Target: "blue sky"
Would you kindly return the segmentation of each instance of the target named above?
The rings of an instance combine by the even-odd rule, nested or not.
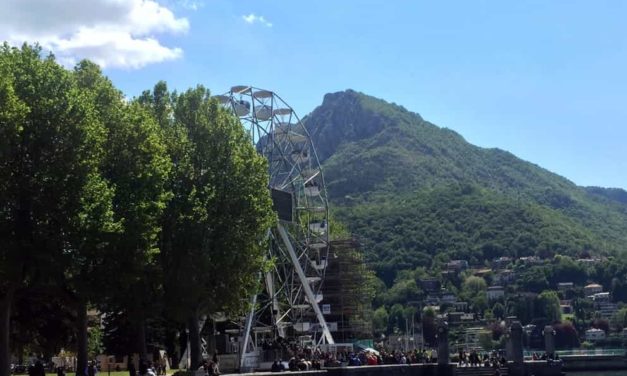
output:
[[[99,50],[51,39],[50,48],[64,51],[66,60],[88,56],[105,64],[105,73],[129,96],[135,96],[161,79],[179,91],[199,83],[219,94],[235,84],[247,84],[276,91],[303,116],[321,103],[323,94],[350,88],[403,105],[438,125],[456,130],[470,142],[485,147],[499,147],[581,184],[627,188],[627,21],[627,2],[621,1],[296,1],[279,0],[231,1],[207,0],[163,0],[157,5],[166,12],[152,12],[147,0],[131,0],[148,17],[139,16],[119,27],[128,31],[101,42],[112,48]],[[138,24],[143,31],[138,39],[134,31]],[[9,36],[15,38],[15,31],[5,31]],[[128,47],[119,41],[128,39]]]

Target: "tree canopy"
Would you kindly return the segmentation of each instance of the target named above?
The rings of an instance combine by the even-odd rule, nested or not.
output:
[[[264,267],[265,234],[275,219],[268,190],[268,166],[237,119],[211,99],[209,91],[200,86],[180,94],[169,93],[164,82],[136,99],[127,100],[92,62],[82,61],[72,70],[64,69],[51,55],[43,57],[40,47],[12,48],[5,44],[0,50],[0,177],[0,331],[0,376],[9,375],[9,338],[12,331],[44,333],[49,327],[30,321],[38,307],[63,307],[49,322],[71,330],[78,353],[78,375],[84,372],[88,353],[97,351],[105,334],[97,327],[88,328],[87,308],[95,308],[108,314],[118,327],[131,326],[138,340],[131,341],[133,350],[145,356],[147,322],[164,312],[167,300],[168,316],[183,325],[194,322],[197,330],[199,316],[219,312],[241,314],[258,283],[257,277]],[[19,325],[11,326],[11,311],[18,312]],[[40,348],[55,348],[56,344],[39,341]],[[22,295],[32,298],[25,307]]]

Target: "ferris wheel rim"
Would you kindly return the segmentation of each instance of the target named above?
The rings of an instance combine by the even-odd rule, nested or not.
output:
[[[250,85],[235,85],[225,94],[214,96],[219,104],[229,108],[251,135],[251,140],[260,154],[268,158],[268,167],[270,175],[269,189],[286,188],[293,194],[294,205],[293,210],[299,223],[303,214],[305,226],[292,226],[290,232],[284,231],[282,235],[291,245],[296,245],[292,251],[292,261],[287,256],[287,252],[277,245],[278,257],[284,261],[275,265],[276,285],[272,282],[272,291],[268,287],[269,301],[264,307],[278,308],[276,298],[277,294],[285,294],[282,304],[288,304],[287,308],[278,320],[291,319],[294,326],[300,321],[292,319],[300,312],[301,318],[306,305],[320,314],[318,304],[322,298],[321,288],[326,272],[330,250],[329,219],[329,206],[325,181],[317,151],[310,133],[303,121],[289,104],[275,92]],[[297,280],[294,273],[289,270],[297,265],[301,272],[301,284],[293,283]],[[313,290],[314,295],[308,294],[311,298],[304,298],[303,290]],[[320,322],[329,331],[323,318]],[[286,166],[291,167],[288,171],[280,170]],[[305,326],[303,322],[300,330],[304,330]],[[302,144],[301,150],[295,147]]]

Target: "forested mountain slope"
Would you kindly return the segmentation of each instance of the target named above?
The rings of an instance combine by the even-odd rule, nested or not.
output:
[[[627,248],[627,192],[619,189],[582,188],[562,177],[499,149],[485,149],[470,144],[454,131],[436,126],[402,107],[350,90],[326,95],[322,104],[304,120],[317,148],[323,166],[329,197],[335,213],[364,243],[367,256],[380,276],[389,284],[398,270],[419,266],[436,267],[449,259],[460,258],[477,264],[502,255],[520,256],[533,254],[548,257],[554,254],[613,253]]]

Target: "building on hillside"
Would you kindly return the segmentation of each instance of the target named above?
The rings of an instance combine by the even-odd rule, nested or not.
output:
[[[441,284],[439,280],[435,279],[420,279],[419,282],[420,285],[423,290],[428,293],[431,292],[437,292],[441,290]]]
[[[618,306],[616,303],[606,302],[601,302],[600,303],[596,303],[595,302],[596,310],[600,315],[603,318],[609,320],[613,318],[614,316],[618,311]]]
[[[448,312],[446,315],[447,322],[451,325],[467,325],[471,323],[474,323],[476,318],[474,313],[456,312]]]
[[[472,272],[474,276],[476,276],[484,278],[490,274],[491,272],[492,274],[492,269],[490,268],[482,268],[480,269],[476,269]]]
[[[492,301],[497,300],[505,296],[505,289],[501,286],[489,286],[486,292],[488,301]]]
[[[510,257],[503,256],[498,258],[497,258],[492,261],[492,267],[495,269],[505,269],[512,262],[512,258]]]
[[[596,341],[603,340],[606,338],[606,334],[603,330],[595,328],[591,328],[591,329],[586,330],[585,335],[586,341],[592,342]]]
[[[460,272],[461,271],[466,270],[469,266],[468,262],[465,260],[453,260],[447,263],[447,269],[450,271]]]
[[[428,294],[424,300],[424,303],[427,305],[432,305],[430,306],[437,305],[438,305],[440,301],[440,299],[438,295],[431,293],[429,294]]]
[[[442,285],[439,280],[438,280],[434,278],[430,278],[426,279],[419,279],[420,285],[424,291],[429,292],[436,292],[440,291],[441,288],[442,290]]]
[[[518,259],[522,262],[526,264],[533,264],[531,265],[542,264],[543,262],[543,260],[536,256],[524,256],[526,257],[521,257]]]
[[[451,325],[460,324],[462,320],[462,316],[466,313],[462,312],[448,312],[447,315],[447,321],[449,325]]]
[[[490,333],[490,331],[483,327],[469,327],[464,330],[464,342],[463,347],[466,349],[479,349],[479,339],[482,333]]]
[[[458,301],[454,303],[453,304],[453,305],[456,311],[461,312],[466,312],[468,309],[468,302],[462,301]]]
[[[603,291],[603,287],[601,285],[594,283],[593,283],[584,287],[584,293],[586,297],[594,295],[594,294],[599,293]]]
[[[601,259],[597,258],[580,258],[576,260],[579,263],[591,265],[589,264],[595,264],[601,261]]]
[[[477,320],[475,313],[464,313],[461,317],[461,321],[466,324],[474,322]]]
[[[573,309],[572,305],[568,304],[560,304],[561,313],[566,315],[573,314]]]
[[[512,270],[507,269],[499,272],[494,276],[494,283],[496,283],[500,285],[507,285],[515,281],[516,275],[516,273]]]
[[[455,304],[453,303],[457,302],[457,297],[451,292],[443,292],[441,296],[440,301],[442,303]]]
[[[427,310],[427,309],[431,310],[435,313],[438,314],[440,313],[440,306],[436,305],[425,305],[424,309]]]
[[[558,283],[558,290],[561,291],[566,291],[574,288],[574,283],[572,282],[562,282]]]
[[[596,303],[603,303],[610,302],[610,293],[608,292],[598,292],[600,293],[596,293],[591,296],[592,300]]]

